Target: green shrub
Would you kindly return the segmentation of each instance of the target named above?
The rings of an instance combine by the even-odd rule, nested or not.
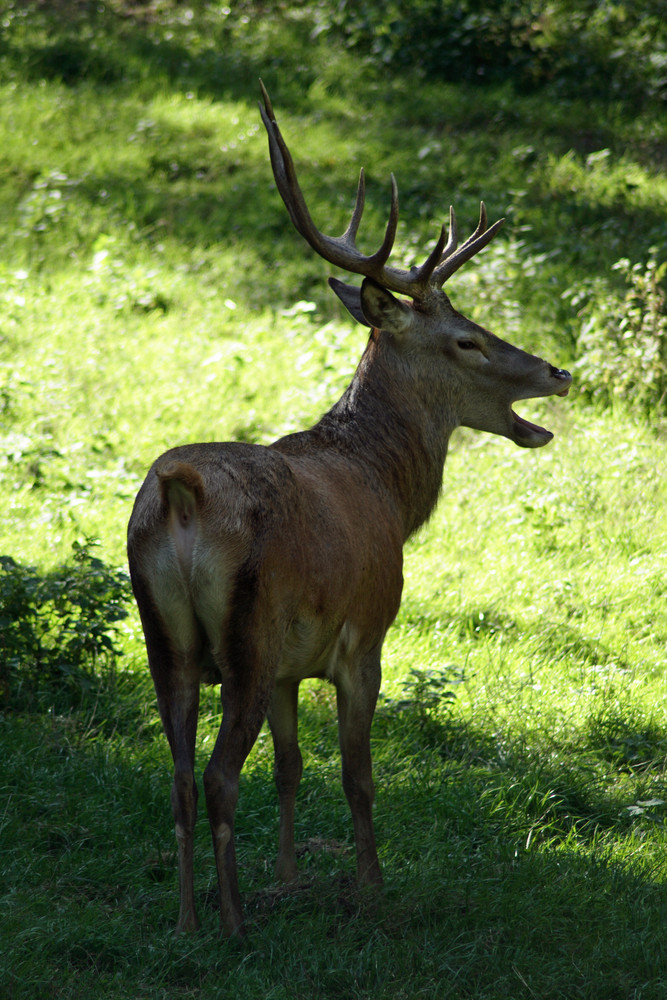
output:
[[[595,0],[562,0],[546,5],[535,0],[505,0],[492,4],[484,0],[418,0],[412,3],[343,0],[320,14],[326,29],[341,33],[347,45],[393,66],[417,66],[428,76],[452,80],[495,81],[509,79],[520,86],[529,87],[554,82],[559,92],[580,96],[584,93],[606,98],[615,94],[635,98],[662,93],[667,83],[667,41],[660,6],[653,0],[631,9],[625,4]]]
[[[643,415],[663,410],[667,392],[667,315],[664,283],[667,272],[667,260],[660,262],[654,249],[646,264],[620,260],[613,267],[625,277],[627,290],[623,296],[613,293],[605,282],[599,280],[569,290],[566,295],[577,309],[581,325],[577,343],[577,361],[574,366],[579,388],[592,399],[608,404],[617,399],[622,399]]]
[[[465,683],[466,677],[463,669],[452,664],[438,669],[411,668],[402,686],[403,697],[398,699],[384,698],[384,706],[393,712],[399,712],[403,721],[413,720],[421,730],[426,728],[430,722],[449,714],[457,697],[455,688]]]
[[[12,709],[43,708],[45,699],[61,709],[79,703],[90,686],[98,665],[111,662],[117,651],[114,639],[115,623],[126,617],[125,604],[129,596],[129,579],[125,573],[108,567],[91,553],[91,540],[81,543],[74,543],[74,559],[43,575],[35,567],[18,564],[11,556],[0,556],[0,704]]]

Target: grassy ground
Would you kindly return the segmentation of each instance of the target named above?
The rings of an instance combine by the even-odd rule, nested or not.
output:
[[[377,998],[659,1000],[667,990],[666,903],[667,718],[665,578],[667,480],[664,409],[639,412],[628,401],[604,406],[576,393],[534,405],[535,417],[557,433],[548,449],[527,453],[498,438],[457,431],[447,464],[441,504],[429,525],[407,547],[404,604],[386,645],[384,689],[373,732],[377,785],[376,826],[387,887],[378,898],[355,889],[351,825],[340,783],[333,691],[304,684],[300,719],[306,767],[297,816],[303,880],[286,891],[271,880],[278,825],[269,736],[264,731],[242,775],[237,848],[250,933],[245,943],[219,941],[212,860],[205,816],[198,824],[195,871],[204,930],[195,937],[173,939],[178,884],[169,803],[170,759],[156,714],[136,615],[130,604],[115,641],[121,653],[41,688],[17,710],[10,698],[28,667],[8,661],[0,730],[0,996],[23,998]],[[517,91],[510,79],[487,86],[421,80],[408,69],[392,77],[311,33],[307,6],[249,21],[165,2],[129,10],[121,3],[107,7],[4,4],[0,73],[0,234],[1,552],[46,576],[90,538],[105,566],[123,568],[126,519],[146,467],[162,448],[185,441],[233,438],[262,442],[312,421],[338,397],[363,349],[364,332],[349,325],[325,286],[327,270],[293,234],[272,182],[256,104],[258,75],[267,81],[318,221],[342,229],[361,162],[369,172],[368,245],[383,231],[391,169],[402,193],[398,257],[410,264],[433,237],[452,199],[463,229],[474,224],[479,198],[508,219],[504,235],[451,284],[454,304],[498,333],[566,367],[576,364],[579,321],[569,290],[602,281],[596,294],[618,294],[617,259],[643,260],[666,239],[665,121],[660,107]],[[220,721],[215,690],[202,703],[198,770],[203,767]]]

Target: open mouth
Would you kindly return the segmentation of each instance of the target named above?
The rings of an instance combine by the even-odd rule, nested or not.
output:
[[[512,420],[513,438],[517,444],[526,447],[539,447],[545,445],[553,438],[553,434],[546,429],[523,418],[516,414],[514,410],[510,410]]]
[[[516,444],[525,447],[540,447],[548,443],[553,437],[552,432],[519,416],[514,410],[510,408],[513,434],[513,438]],[[558,377],[567,378],[567,385],[553,395],[568,396],[571,380],[568,372],[558,372]]]

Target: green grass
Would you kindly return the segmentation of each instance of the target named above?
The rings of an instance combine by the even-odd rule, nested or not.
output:
[[[196,846],[196,890],[204,925],[198,936],[174,939],[178,883],[169,797],[171,761],[159,723],[135,609],[114,626],[116,648],[58,678],[59,665],[18,709],[5,690],[0,725],[0,995],[10,998],[286,998],[474,998],[478,1000],[661,1000],[667,988],[666,913],[667,724],[665,572],[667,485],[664,406],[642,413],[629,402],[594,406],[574,389],[569,398],[522,405],[557,434],[547,449],[526,453],[504,440],[460,430],[453,438],[438,511],[407,547],[404,602],[385,646],[383,693],[373,729],[377,833],[386,886],[377,898],[355,888],[352,828],[340,781],[333,689],[303,684],[300,728],[306,766],[296,814],[302,882],[287,890],[272,882],[278,823],[270,736],[263,731],[243,773],[238,816],[238,863],[250,934],[244,943],[219,940],[212,852],[202,799]],[[135,493],[152,458],[172,443],[233,438],[263,442],[314,421],[345,388],[365,343],[326,289],[327,269],[294,233],[273,184],[257,108],[257,76],[265,78],[318,224],[340,232],[351,208],[358,166],[367,166],[370,189],[362,245],[379,242],[388,206],[388,174],[395,171],[402,199],[397,258],[409,264],[421,256],[453,201],[462,230],[474,226],[480,198],[507,221],[503,235],[451,283],[455,305],[496,332],[566,368],[576,363],[580,321],[568,290],[595,279],[598,296],[619,294],[618,258],[642,262],[666,243],[665,117],[660,102],[565,98],[556,84],[528,93],[509,78],[486,86],[425,79],[409,68],[387,75],[328,35],[312,37],[312,4],[244,20],[212,6],[164,3],[152,5],[68,6],[2,4],[0,159],[0,502],[0,552],[57,585],[74,544],[90,548],[113,571],[124,569],[125,529]],[[197,766],[201,774],[221,719],[215,690],[203,696]],[[35,677],[28,662],[1,666],[0,680]]]

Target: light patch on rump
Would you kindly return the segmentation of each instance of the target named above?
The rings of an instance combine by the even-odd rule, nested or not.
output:
[[[221,620],[221,609],[228,609],[231,586],[243,546],[229,539],[229,547],[221,549],[207,542],[201,521],[200,509],[204,499],[204,482],[199,472],[187,462],[172,462],[156,468],[162,500],[168,509],[168,530],[155,556],[154,597],[173,642],[182,651],[199,649],[207,645],[214,657],[220,650],[225,621]],[[202,634],[202,627],[206,635],[206,643]]]
[[[237,561],[233,559],[231,552],[222,554],[215,549],[208,546],[200,536],[194,549],[192,561],[192,571],[189,583],[189,593],[195,609],[197,618],[206,633],[209,645],[214,657],[221,652],[223,636],[226,628],[231,602],[231,591],[237,567]]]
[[[196,649],[198,643],[198,629],[190,594],[188,582],[181,569],[181,562],[170,534],[153,550],[151,560],[151,590],[153,599],[175,648],[183,652]]]
[[[153,558],[152,588],[153,598],[173,644],[181,652],[194,652],[208,647],[214,657],[220,652],[227,615],[221,616],[221,609],[226,609],[230,601],[230,589],[233,578],[231,571],[196,538],[193,543],[188,576],[183,573],[182,559],[171,531],[161,543]]]

